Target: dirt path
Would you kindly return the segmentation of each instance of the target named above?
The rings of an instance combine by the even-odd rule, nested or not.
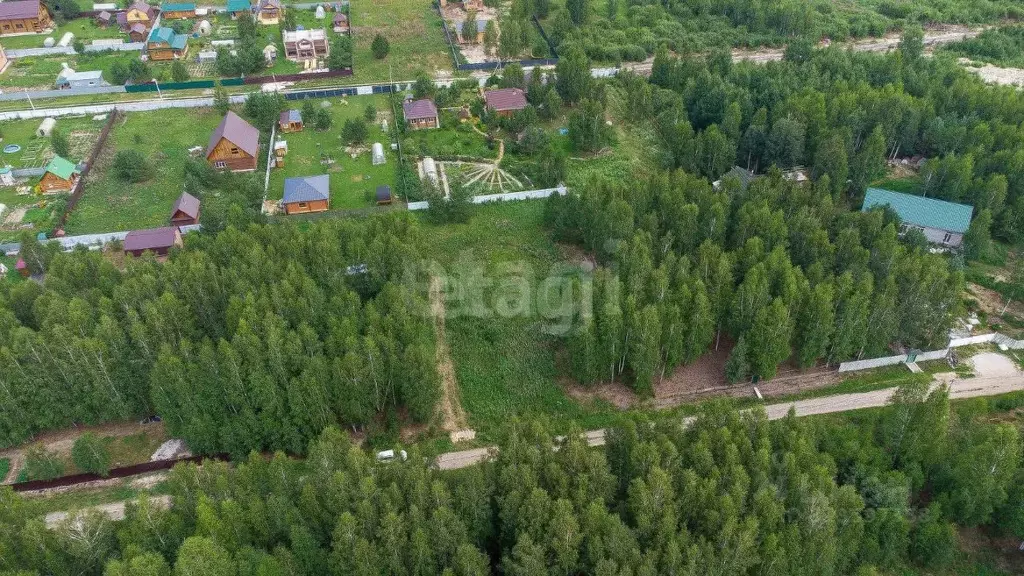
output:
[[[76,517],[87,512],[97,512],[107,515],[110,520],[117,521],[124,519],[127,501],[119,501],[85,508],[75,513]],[[60,526],[69,516],[69,512],[61,511],[48,513],[45,517],[46,527],[52,530]],[[163,509],[169,508],[171,503],[171,497],[167,495],[150,497],[150,503],[154,508]]]
[[[444,295],[440,278],[432,275],[430,285],[430,298],[431,312],[435,320],[437,369],[440,376],[443,389],[443,394],[439,408],[443,423],[442,428],[450,433],[465,429],[468,425],[466,416],[459,397],[459,391],[454,369],[446,339]]]

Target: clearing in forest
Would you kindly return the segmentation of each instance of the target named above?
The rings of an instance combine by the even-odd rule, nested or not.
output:
[[[435,275],[431,277],[429,294],[430,298],[431,312],[435,320],[437,369],[441,379],[443,396],[439,407],[443,421],[442,428],[450,433],[466,429],[468,425],[465,412],[461,403],[455,372],[445,334],[445,312],[444,297],[440,277]]]

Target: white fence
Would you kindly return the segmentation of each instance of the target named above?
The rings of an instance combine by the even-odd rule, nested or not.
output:
[[[943,349],[918,353],[914,361],[923,361],[944,359],[952,348],[993,342],[1011,349],[1024,349],[1024,340],[1015,340],[998,332],[960,338],[951,338],[947,348]],[[908,358],[908,354],[894,356],[846,362],[840,364],[838,371],[845,372],[862,370],[905,363]]]
[[[208,107],[213,106],[213,98],[208,96],[203,98],[173,99],[156,99],[138,102],[132,102],[110,103],[17,111],[0,113],[0,121],[75,115],[93,115],[109,113],[116,109],[122,112],[136,112],[149,111],[168,108],[185,108]],[[229,97],[231,102],[235,104],[244,102],[248,94],[236,94]]]
[[[11,91],[0,94],[0,101],[29,100],[34,98],[39,99],[83,95],[115,93],[122,93],[126,92],[125,86],[111,86],[98,86],[74,88],[45,90]]]
[[[568,192],[564,184],[554,188],[497,194],[493,194],[476,196],[471,199],[471,203],[479,204],[502,201],[537,199],[547,198],[553,194],[564,195]],[[423,210],[429,208],[429,202],[425,201],[410,202],[406,208],[411,211]]]

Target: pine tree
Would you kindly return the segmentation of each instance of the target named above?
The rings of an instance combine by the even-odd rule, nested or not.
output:
[[[760,379],[770,379],[776,375],[778,365],[787,359],[791,352],[790,345],[792,326],[789,311],[781,299],[777,297],[766,307],[759,311],[748,334],[750,341],[750,362],[752,373]]]
[[[750,365],[749,356],[750,352],[744,336],[742,334],[737,341],[735,346],[731,352],[725,366],[725,371],[726,377],[729,383],[734,384],[748,379],[750,375]]]

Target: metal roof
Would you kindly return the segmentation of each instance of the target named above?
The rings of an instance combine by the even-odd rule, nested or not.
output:
[[[905,223],[957,233],[965,233],[969,227],[973,211],[973,206],[875,188],[868,188],[861,211],[867,211],[877,206],[890,206]]]
[[[527,105],[527,101],[523,90],[516,88],[506,88],[502,89],[491,90],[484,93],[485,102],[489,108],[498,111],[524,109]]]
[[[252,9],[249,0],[228,0],[226,8],[227,12],[238,12]]]
[[[232,111],[229,111],[215,130],[211,135],[206,152],[207,157],[211,153],[215,146],[224,138],[253,157],[257,155],[259,143],[259,131]]]
[[[124,238],[123,245],[125,251],[151,250],[172,247],[179,233],[177,227],[162,227],[160,228],[138,230],[129,232]]]
[[[189,217],[194,219],[198,217],[200,206],[200,200],[187,192],[183,192],[174,203],[171,214],[172,218],[179,211],[183,213]]]
[[[53,174],[64,180],[69,180],[72,175],[79,172],[76,165],[69,161],[59,156],[56,156],[47,164],[45,171]]]
[[[295,109],[290,109],[281,112],[279,120],[279,124],[297,123],[295,122],[302,123],[303,121],[300,110]]]
[[[375,193],[375,197],[377,202],[391,200],[392,198],[391,188],[390,185],[380,185],[376,187]]]
[[[15,0],[11,1],[0,2],[0,20],[17,19],[33,19],[39,16],[40,4],[39,0]]]
[[[418,100],[406,100],[403,104],[404,119],[409,120],[436,118],[438,113],[435,103],[429,99],[422,99]]]
[[[285,204],[297,202],[307,202],[325,200],[329,201],[330,197],[329,180],[329,175],[323,174],[314,176],[287,178],[284,183],[284,191],[282,201]]]
[[[177,2],[173,3],[165,3],[161,4],[161,11],[166,12],[194,11],[197,5],[193,2]]]

